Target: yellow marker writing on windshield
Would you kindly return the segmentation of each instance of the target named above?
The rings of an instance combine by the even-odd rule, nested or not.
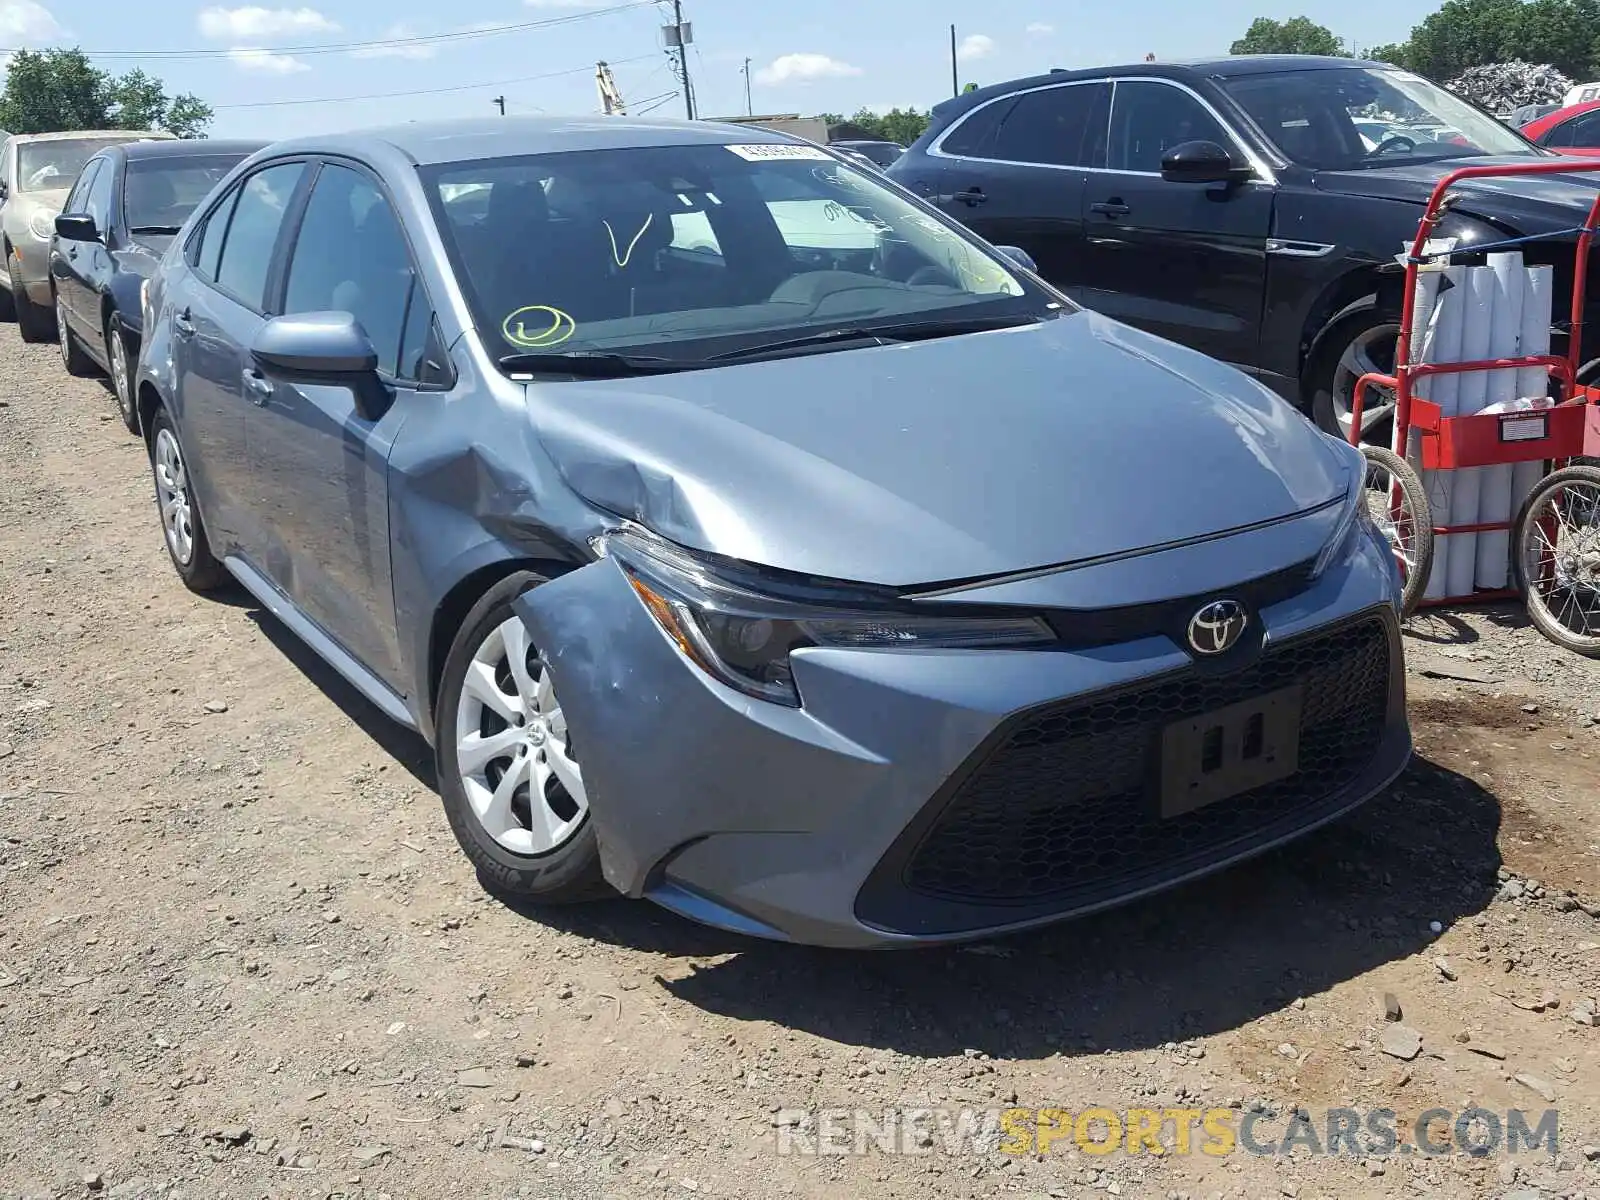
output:
[[[507,343],[529,349],[549,348],[560,344],[572,336],[576,327],[574,319],[562,310],[550,306],[532,305],[518,309],[506,317],[502,324],[502,333]]]

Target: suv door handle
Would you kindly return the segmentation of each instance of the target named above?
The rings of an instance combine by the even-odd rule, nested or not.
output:
[[[977,187],[954,193],[953,199],[971,206],[975,206],[986,202],[987,197],[983,190]]]
[[[243,381],[250,401],[258,406],[265,406],[269,401],[274,391],[274,385],[272,381],[253,368],[245,368],[243,372]]]
[[[1131,211],[1131,207],[1116,197],[1109,201],[1095,203],[1090,206],[1090,211],[1111,218],[1128,215]]]
[[[195,327],[190,319],[189,310],[185,310],[173,316],[173,326],[176,333],[185,338],[192,336],[195,332]]]

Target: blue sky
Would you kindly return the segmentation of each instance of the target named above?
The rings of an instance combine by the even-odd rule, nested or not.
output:
[[[165,79],[171,91],[192,91],[217,107],[213,136],[273,137],[415,119],[493,113],[492,98],[503,93],[511,113],[586,113],[598,111],[593,64],[607,58],[632,111],[676,88],[659,40],[669,5],[653,2],[607,13],[628,0],[456,0],[446,5],[409,0],[268,0],[245,5],[188,0],[0,0],[0,47],[80,44],[105,68],[120,71],[139,65]],[[955,21],[962,46],[962,79],[987,83],[1049,68],[1222,53],[1256,15],[1308,15],[1361,46],[1399,40],[1436,5],[1429,0],[1309,0],[1280,9],[1255,0],[1139,0],[1110,4],[1071,0],[825,0],[685,0],[697,39],[689,61],[704,117],[744,112],[743,60],[750,57],[755,111],[806,113],[931,104],[949,94],[949,24]],[[445,40],[332,52],[283,52],[284,48],[337,46],[421,35],[452,35]],[[567,23],[489,36],[460,36],[486,27],[557,19]],[[335,98],[459,88],[346,102]],[[657,112],[681,116],[682,100],[666,100]]]

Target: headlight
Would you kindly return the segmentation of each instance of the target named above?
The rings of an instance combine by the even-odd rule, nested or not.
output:
[[[877,612],[843,610],[762,595],[714,575],[705,563],[678,547],[637,529],[620,529],[594,541],[595,550],[618,561],[647,610],[677,647],[706,673],[747,695],[796,708],[800,702],[790,663],[791,652],[807,645],[869,649],[996,648],[1046,645],[1056,640],[1048,624],[1034,617],[952,617],[914,614],[888,608]]]
[[[43,211],[35,211],[30,219],[29,227],[35,238],[44,242],[48,242],[54,234],[54,216]]]
[[[1335,526],[1314,564],[1311,578],[1317,579],[1335,562],[1340,558],[1353,533],[1359,526],[1365,529],[1374,528],[1367,504],[1367,474],[1365,457],[1346,443],[1341,443],[1348,452],[1350,463],[1350,482]]]

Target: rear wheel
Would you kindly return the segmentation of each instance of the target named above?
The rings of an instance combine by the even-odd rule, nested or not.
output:
[[[1393,374],[1399,330],[1398,317],[1371,307],[1354,312],[1333,322],[1318,339],[1318,349],[1308,371],[1311,417],[1326,432],[1349,440],[1355,385],[1367,373]],[[1392,388],[1368,385],[1363,400],[1361,443],[1386,447],[1391,444],[1395,398]]]
[[[1369,516],[1388,541],[1402,578],[1402,616],[1410,616],[1422,598],[1433,563],[1434,543],[1431,508],[1421,480],[1411,465],[1388,449],[1364,445],[1361,449],[1366,461],[1366,498]]]
[[[150,449],[156,495],[166,547],[174,567],[187,586],[195,592],[204,593],[217,589],[226,579],[226,571],[213,555],[202,518],[195,502],[185,457],[170,415],[163,409],[157,409],[152,423]]]
[[[1530,619],[1543,635],[1562,647],[1587,656],[1600,658],[1600,468],[1574,465],[1547,476],[1527,498],[1513,528],[1512,564],[1515,584],[1524,597]]]
[[[511,605],[521,594],[545,582],[544,577],[525,571],[509,576],[482,597],[465,619],[448,655],[440,685],[435,734],[438,783],[451,829],[488,890],[511,898],[539,903],[568,903],[615,894],[604,884],[580,757],[586,752],[574,742],[549,669]]]

